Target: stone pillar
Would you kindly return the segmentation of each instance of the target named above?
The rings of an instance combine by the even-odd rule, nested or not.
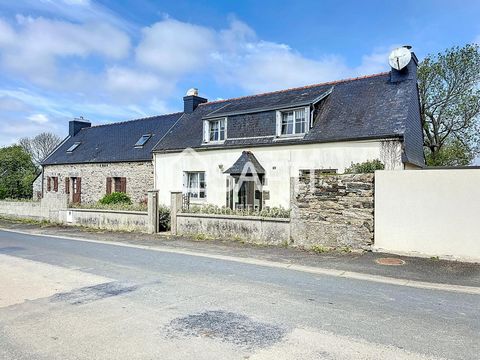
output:
[[[158,231],[158,226],[159,228],[158,219],[158,190],[149,190],[148,193],[148,223],[147,232],[151,234],[159,232]]]
[[[177,235],[177,213],[181,211],[182,209],[182,192],[171,192],[171,205],[170,209],[171,223],[171,234],[173,235]]]

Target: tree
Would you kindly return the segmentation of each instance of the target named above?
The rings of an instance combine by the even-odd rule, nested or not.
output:
[[[31,155],[33,161],[37,166],[57,147],[61,140],[60,137],[52,133],[44,132],[32,138],[25,137],[19,140],[19,144],[25,151]]]
[[[32,195],[32,184],[36,175],[36,168],[29,154],[19,145],[14,145],[12,146],[0,148],[0,199],[11,198],[30,198]]]
[[[468,44],[463,47],[455,47],[448,49],[442,53],[427,56],[420,65],[418,70],[419,90],[421,109],[421,119],[424,132],[424,143],[427,165],[437,166],[441,165],[446,166],[469,165],[479,150],[480,139],[479,134],[480,91],[478,86],[480,82],[480,54],[479,47],[474,44]]]

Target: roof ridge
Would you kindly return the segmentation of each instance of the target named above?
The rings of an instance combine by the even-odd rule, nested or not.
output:
[[[227,99],[217,100],[199,104],[201,106],[220,103],[225,102],[238,100],[247,98],[251,98],[273,94],[281,93],[290,91],[303,89],[307,89],[320,86],[328,85],[332,85],[346,82],[359,80],[377,77],[389,74],[391,72],[388,71],[384,72],[373,74],[356,77],[343,79],[321,83],[313,84],[304,86],[285,89],[268,92],[260,93],[258,94],[248,95]]]
[[[178,111],[180,112],[167,113],[169,114],[154,115],[146,117],[128,120],[124,121],[120,121],[103,124],[96,125],[88,127],[83,128],[80,130],[85,130],[95,128],[108,126],[121,124],[151,119],[158,117],[161,117],[170,116],[183,113],[182,111]]]

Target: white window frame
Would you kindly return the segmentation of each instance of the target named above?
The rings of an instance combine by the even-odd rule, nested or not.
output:
[[[190,201],[206,201],[207,197],[207,192],[206,175],[204,171],[184,171],[184,179],[183,194],[190,194]],[[190,180],[192,176],[198,177],[197,178],[195,187],[190,187]],[[203,173],[203,183],[204,185],[202,189],[201,185],[201,181],[200,177]],[[202,197],[199,196],[203,193],[204,196]]]
[[[212,144],[223,143],[227,138],[227,119],[226,117],[224,118],[218,118],[214,119],[204,120],[203,131],[203,142],[206,143],[214,143]],[[211,140],[210,137],[212,127],[212,123],[216,123],[215,122],[221,123],[222,121],[224,124],[224,135],[223,139],[220,139],[220,128],[218,131],[219,135],[219,139],[217,140]]]
[[[310,107],[304,107],[300,108],[295,108],[280,110],[276,111],[276,136],[283,138],[297,137],[304,136],[309,131],[311,126],[310,121]],[[282,132],[283,118],[283,114],[293,112],[293,132],[284,134]],[[305,132],[296,132],[296,119],[295,115],[297,111],[304,111],[304,116]]]

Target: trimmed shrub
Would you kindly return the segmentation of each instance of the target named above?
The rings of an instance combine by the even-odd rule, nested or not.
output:
[[[254,216],[276,218],[290,218],[290,210],[282,207],[274,207],[262,209],[261,211],[249,210],[233,210],[225,206],[221,207],[215,205],[209,204],[201,206],[194,205],[187,209],[183,212],[190,213],[209,214],[226,215],[249,216]]]
[[[159,230],[162,231],[166,231],[170,230],[170,210],[168,207],[164,206],[160,206],[158,210],[159,210],[158,218],[159,224]]]
[[[129,205],[133,204],[130,198],[126,193],[120,192],[113,192],[113,193],[105,195],[102,199],[99,200],[99,203],[103,205],[120,204],[124,204]]]
[[[384,165],[380,160],[376,159],[375,160],[371,160],[361,163],[352,163],[350,167],[346,169],[345,168],[345,173],[348,174],[374,173],[375,170],[384,170],[385,166]]]

